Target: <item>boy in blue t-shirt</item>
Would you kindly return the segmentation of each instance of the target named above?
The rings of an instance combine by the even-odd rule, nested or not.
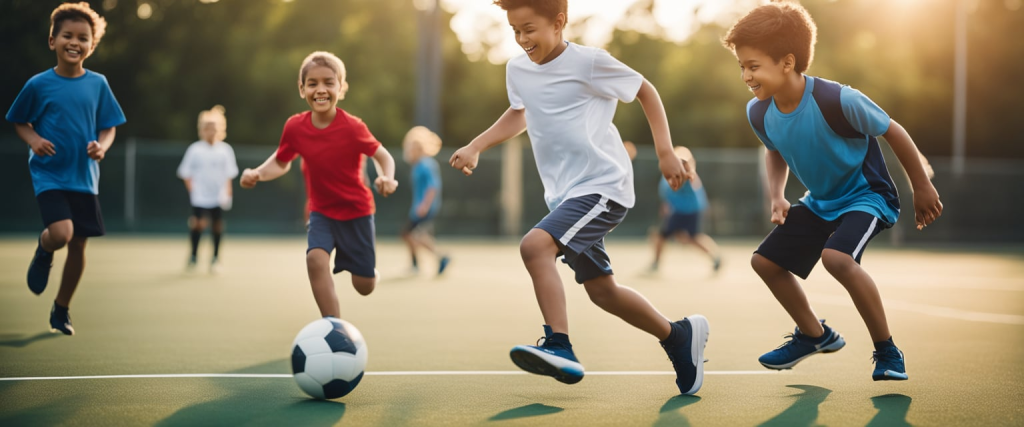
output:
[[[714,271],[718,271],[721,264],[721,256],[717,245],[711,237],[700,231],[701,216],[708,206],[708,201],[706,193],[699,176],[694,172],[694,178],[686,182],[677,190],[673,191],[665,178],[661,178],[659,185],[659,195],[662,201],[662,209],[663,223],[659,231],[654,234],[654,259],[650,268],[651,273],[657,272],[665,244],[668,239],[673,237],[684,244],[692,244],[708,255],[711,260]],[[696,163],[689,149],[679,146],[674,149],[678,157],[691,163],[692,167],[696,168]]]
[[[806,279],[820,257],[826,270],[846,288],[867,327],[875,346],[873,380],[908,380],[902,352],[894,345],[877,285],[859,264],[866,244],[883,229],[891,227],[899,215],[898,197],[875,137],[884,136],[910,177],[914,192],[914,208],[918,230],[939,218],[943,209],[938,194],[925,172],[918,149],[906,131],[860,91],[828,81],[803,75],[812,62],[817,27],[805,9],[794,3],[774,3],[755,8],[731,28],[722,42],[737,56],[743,80],[755,97],[746,107],[752,128],[767,148],[766,163],[772,222],[777,225],[756,250],[750,263],[797,325],[790,341],[760,357],[759,362],[769,369],[789,369],[810,355],[837,351],[846,344],[842,336],[817,318],[794,274]],[[790,168],[808,191],[798,204],[790,205],[783,193]]]
[[[413,196],[407,224],[402,228],[401,237],[406,243],[410,253],[412,274],[418,274],[418,261],[416,253],[417,247],[421,247],[438,257],[438,275],[444,274],[451,258],[437,249],[433,235],[432,222],[439,212],[441,205],[441,191],[442,187],[438,162],[434,157],[441,148],[441,140],[435,133],[422,126],[416,126],[407,133],[403,141],[403,156],[405,161],[412,166],[412,176]]]
[[[98,198],[99,163],[114,141],[116,126],[126,123],[125,117],[104,76],[83,68],[83,62],[94,50],[105,32],[106,22],[84,2],[62,4],[52,12],[49,47],[56,52],[57,66],[33,76],[25,85],[6,115],[7,120],[15,124],[16,132],[30,146],[29,167],[44,227],[26,277],[29,289],[38,296],[46,289],[53,258],[53,252],[67,246],[68,252],[60,288],[50,315],[51,332],[75,334],[67,311],[84,269],[84,251],[87,238],[105,234]]]

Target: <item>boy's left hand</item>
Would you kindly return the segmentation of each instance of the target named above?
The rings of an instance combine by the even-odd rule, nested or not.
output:
[[[685,161],[673,155],[659,158],[659,168],[673,191],[677,191],[687,180],[692,179],[692,172],[685,165]]]
[[[106,150],[96,141],[91,141],[87,147],[87,152],[88,156],[98,162],[104,159]]]
[[[915,220],[919,231],[936,220],[942,213],[943,207],[936,189],[932,185],[928,185],[927,188],[915,189],[913,198],[915,211]]]
[[[374,183],[378,193],[385,197],[389,196],[390,194],[394,193],[399,183],[394,179],[382,176],[380,176],[375,179]]]

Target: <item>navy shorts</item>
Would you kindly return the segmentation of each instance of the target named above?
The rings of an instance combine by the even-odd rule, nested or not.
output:
[[[697,235],[699,231],[700,219],[700,212],[692,213],[672,213],[665,219],[660,232],[661,236],[668,237],[683,231],[687,232],[691,236]]]
[[[193,217],[200,219],[206,217],[208,217],[214,222],[220,221],[222,218],[223,211],[221,207],[209,208],[193,207]]]
[[[892,225],[866,212],[854,211],[849,212],[832,221],[823,220],[804,205],[793,205],[790,210],[783,225],[776,226],[762,242],[755,252],[801,278],[806,279],[816,264],[823,250],[827,248],[848,254],[859,264],[867,243],[884,229]]]
[[[541,220],[534,228],[544,230],[552,236],[560,250],[559,255],[563,257],[563,261],[575,271],[575,281],[580,284],[595,278],[613,274],[609,257],[604,246],[604,237],[614,229],[624,218],[628,210],[614,201],[598,194],[592,194],[566,200]]]
[[[403,227],[401,231],[402,234],[407,234],[418,231],[429,233],[433,233],[433,221],[435,214],[431,213],[426,216],[417,218],[409,218],[405,225]]]
[[[312,250],[318,248],[325,250],[329,254],[336,249],[335,259],[334,274],[347,270],[353,275],[365,277],[375,277],[375,227],[372,215],[366,216],[344,221],[335,220],[317,212],[311,212],[307,228],[308,244],[307,253]]]
[[[53,223],[64,220],[72,220],[74,237],[96,237],[106,234],[98,198],[95,194],[61,190],[48,190],[36,195],[44,227],[48,227]]]

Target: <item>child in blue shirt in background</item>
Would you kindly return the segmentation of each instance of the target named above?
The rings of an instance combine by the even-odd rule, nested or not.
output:
[[[105,235],[105,230],[98,198],[99,164],[114,141],[116,127],[127,121],[104,76],[84,68],[83,63],[95,49],[105,32],[106,22],[85,2],[60,4],[51,14],[49,48],[56,53],[57,65],[30,78],[6,114],[6,119],[15,124],[16,132],[30,147],[29,168],[44,227],[27,274],[28,287],[35,294],[40,295],[47,286],[54,251],[67,247],[68,251],[60,287],[52,308],[50,318],[51,331],[74,335],[69,313],[70,301],[80,281],[85,265],[84,251],[87,238]]]
[[[706,193],[699,176],[694,172],[694,177],[685,183],[677,190],[673,191],[667,181],[662,177],[659,184],[659,195],[662,201],[661,213],[664,218],[661,229],[654,235],[654,259],[650,268],[651,273],[658,271],[661,258],[665,243],[668,238],[674,237],[683,244],[692,244],[709,256],[713,264],[714,271],[718,271],[721,264],[721,256],[717,245],[713,239],[706,234],[700,232],[701,216],[708,206],[708,201]],[[678,157],[689,162],[695,169],[696,163],[689,149],[678,145],[674,150]]]
[[[418,247],[425,249],[438,257],[438,276],[444,273],[450,261],[450,257],[437,249],[433,235],[433,222],[441,207],[441,191],[442,187],[438,162],[434,157],[440,149],[442,144],[437,134],[422,126],[417,126],[408,131],[403,141],[403,156],[405,161],[412,166],[411,178],[413,189],[413,196],[408,221],[401,231],[401,236],[407,245],[411,258],[411,274],[419,274],[419,265],[416,252]]]
[[[797,325],[790,341],[758,358],[761,364],[770,369],[789,369],[810,355],[838,351],[846,344],[842,336],[817,317],[795,276],[806,279],[820,257],[826,270],[845,287],[866,325],[875,347],[873,380],[908,380],[903,353],[893,343],[878,287],[860,264],[866,244],[881,231],[894,225],[899,214],[899,199],[875,137],[884,137],[906,171],[912,184],[917,229],[922,229],[941,215],[943,207],[927,173],[919,151],[907,132],[864,94],[853,88],[804,74],[812,62],[817,28],[807,11],[800,4],[786,2],[766,4],[751,11],[730,29],[723,42],[737,57],[744,83],[755,97],[747,105],[748,120],[766,149],[767,182],[771,203],[771,222],[777,225],[752,255],[751,265]],[[783,193],[790,169],[808,191],[798,204],[791,205]]]

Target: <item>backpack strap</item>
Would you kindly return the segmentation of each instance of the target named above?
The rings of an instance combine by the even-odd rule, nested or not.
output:
[[[812,94],[828,126],[838,135],[845,138],[865,138],[866,136],[853,128],[843,113],[840,96],[843,85],[833,81],[817,77],[813,77],[814,81],[814,86],[812,90]],[[763,115],[762,117],[762,127],[763,125]]]
[[[771,102],[770,98],[766,100],[760,100],[756,102],[751,106],[749,115],[750,121],[752,126],[759,136],[763,138],[766,142],[771,143],[771,142],[768,138],[765,128],[765,117]]]

